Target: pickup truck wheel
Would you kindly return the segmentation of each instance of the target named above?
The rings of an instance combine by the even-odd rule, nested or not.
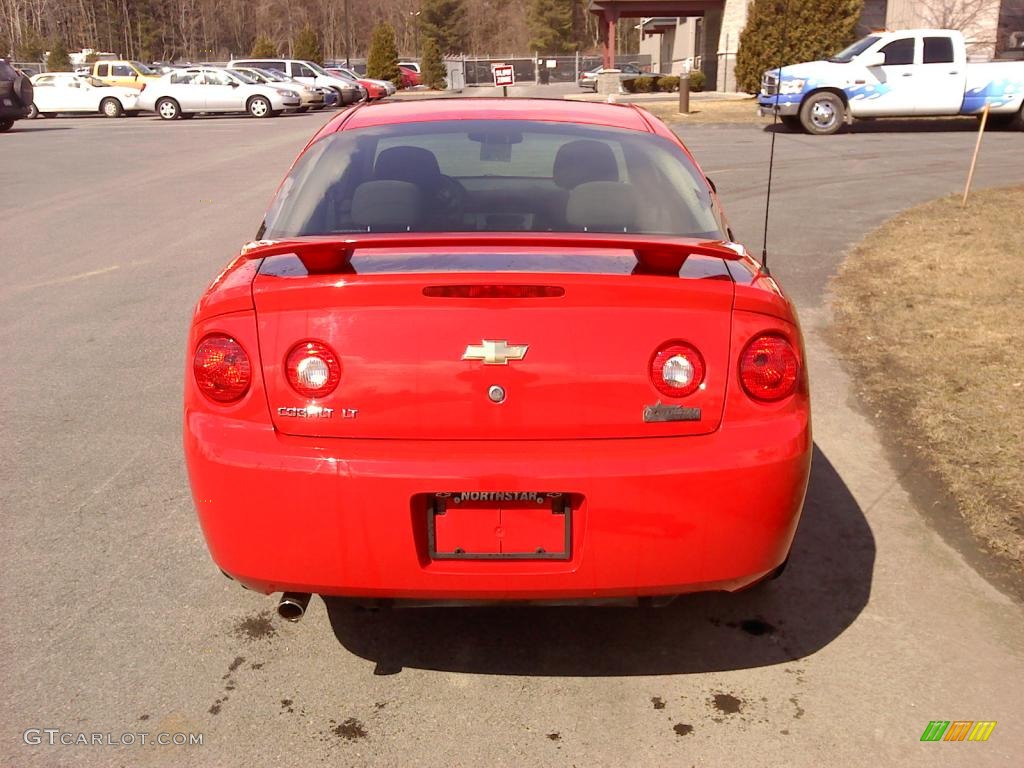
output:
[[[14,119],[0,119],[0,132],[5,132],[11,129],[14,123]]]
[[[252,117],[263,118],[272,116],[272,106],[267,98],[260,96],[254,96],[249,101],[247,105],[247,111]]]
[[[845,108],[841,99],[836,94],[829,92],[818,92],[807,97],[802,104],[800,111],[800,121],[804,129],[809,133],[815,135],[830,135],[836,133],[842,125],[844,117]]]
[[[1011,115],[1000,114],[996,115],[990,115],[988,119],[988,126],[995,130],[1009,130],[1024,131],[1024,104],[1020,111]],[[978,116],[979,124],[982,118]]]
[[[31,104],[29,108],[29,112],[28,117],[30,119],[35,119],[39,117],[40,113],[35,104]]]
[[[181,110],[179,105],[173,98],[160,98],[155,105],[157,114],[164,120],[172,120],[178,118],[181,114]]]
[[[115,98],[110,97],[103,99],[100,105],[100,110],[105,117],[112,118],[120,117],[123,113],[123,109],[121,103]]]
[[[303,106],[296,109],[297,113],[305,113],[309,110],[309,106]]]

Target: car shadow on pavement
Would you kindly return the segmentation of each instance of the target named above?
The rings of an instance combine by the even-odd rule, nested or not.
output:
[[[973,117],[952,117],[950,118],[868,119],[858,119],[853,124],[841,128],[838,134],[934,133],[977,133],[979,126],[978,120]],[[766,125],[764,129],[767,132],[776,132],[781,134],[792,133],[799,135],[807,135],[778,123]]]
[[[870,593],[875,552],[874,538],[864,514],[827,458],[815,446],[810,486],[789,566],[781,578],[740,594],[713,593],[680,597],[665,608],[499,606],[462,608],[405,608],[390,610],[358,610],[339,600],[325,599],[332,628],[339,642],[354,654],[377,663],[375,674],[393,674],[411,668],[491,674],[555,676],[619,676],[675,674],[742,669],[777,664],[811,655],[839,636],[863,610]]]
[[[11,134],[21,133],[42,132],[67,130],[71,130],[71,126],[59,126],[55,125],[49,126],[24,126],[20,124],[16,124],[10,131]]]

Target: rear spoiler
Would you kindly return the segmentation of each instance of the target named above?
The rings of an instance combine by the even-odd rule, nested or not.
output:
[[[555,248],[603,250],[632,250],[643,271],[651,274],[676,275],[689,255],[700,255],[729,260],[739,260],[747,257],[745,249],[738,244],[722,241],[677,237],[623,234],[520,232],[466,232],[448,233],[419,232],[379,234],[371,233],[346,234],[341,237],[320,236],[277,240],[257,240],[243,246],[241,256],[250,260],[289,254],[297,256],[310,274],[330,274],[344,271],[355,250],[366,249],[423,248],[443,249],[452,247],[509,248]]]

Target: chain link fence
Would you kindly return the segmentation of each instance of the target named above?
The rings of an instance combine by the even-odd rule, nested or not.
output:
[[[603,60],[600,55],[557,55],[547,56],[538,54],[534,57],[511,56],[461,57],[462,67],[466,86],[484,86],[493,85],[493,66],[501,64],[513,66],[517,83],[557,83],[576,82],[580,73],[601,66]],[[616,57],[616,66],[628,63],[635,64],[643,68],[649,68],[653,59],[650,55],[631,54]]]
[[[49,71],[47,65],[43,62],[10,61],[9,63],[15,68],[20,70],[29,76]]]

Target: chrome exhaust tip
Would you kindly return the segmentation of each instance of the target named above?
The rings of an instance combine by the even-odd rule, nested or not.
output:
[[[308,593],[287,592],[282,594],[278,604],[277,609],[279,616],[284,619],[291,622],[297,622],[303,617],[312,595]]]

